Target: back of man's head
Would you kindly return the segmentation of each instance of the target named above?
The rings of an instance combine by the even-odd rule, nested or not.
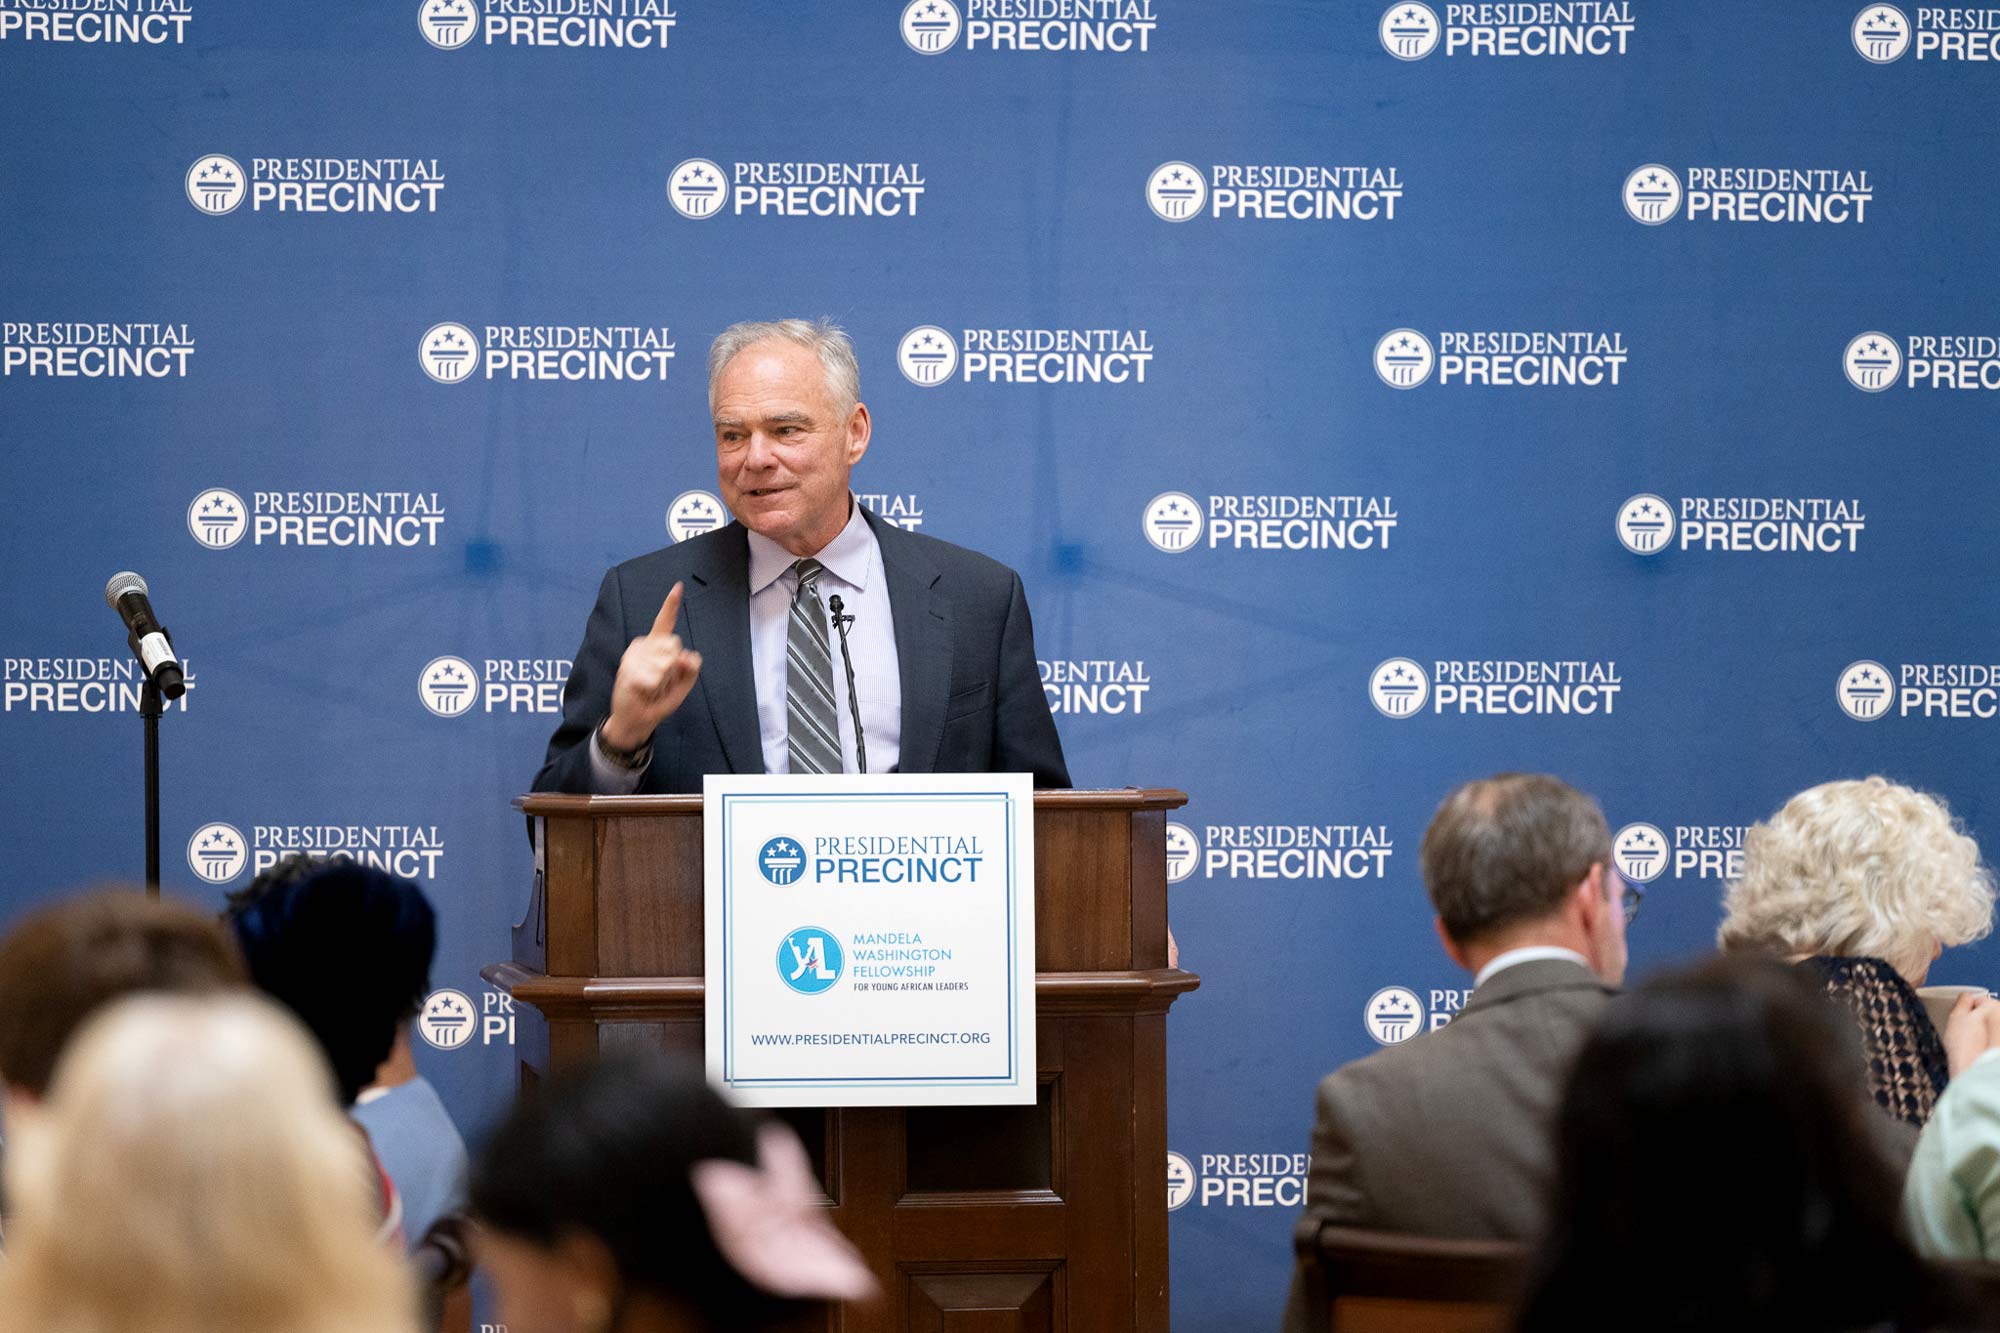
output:
[[[247,890],[231,898],[228,916],[256,986],[292,1010],[316,1037],[333,1068],[343,1105],[351,1104],[389,1054],[399,1027],[416,1013],[423,1001],[435,945],[435,913],[422,891],[415,883],[348,860],[301,864],[289,858],[268,870]]]
[[[0,1081],[38,1098],[44,1095],[58,1059],[72,1035],[107,1002],[138,992],[207,993],[244,986],[247,979],[242,961],[225,931],[199,910],[170,898],[151,898],[137,890],[102,890],[45,907],[22,918],[0,943]]]
[[[1457,945],[1475,944],[1556,915],[1594,864],[1610,864],[1611,837],[1605,818],[1595,801],[1552,775],[1509,773],[1466,783],[1444,798],[1425,833],[1419,854],[1422,875],[1443,930]]]

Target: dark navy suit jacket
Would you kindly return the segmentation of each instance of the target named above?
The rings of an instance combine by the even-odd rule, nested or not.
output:
[[[1038,788],[1070,786],[1061,745],[1039,678],[1029,613],[1021,581],[1011,569],[975,552],[895,527],[868,513],[881,553],[892,611],[901,689],[900,772],[1029,772]],[[748,540],[741,523],[732,524],[623,563],[606,573],[567,684],[563,720],[552,737],[534,791],[591,792],[590,743],[595,728],[608,714],[618,664],[630,641],[647,633],[674,582],[686,585],[676,633],[703,657],[699,675],[686,699],[653,733],[654,756],[637,789],[641,794],[698,793],[706,773],[761,774],[764,764],[750,650]]]

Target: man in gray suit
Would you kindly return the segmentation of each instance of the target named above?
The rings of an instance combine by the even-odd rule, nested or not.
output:
[[[1423,838],[1419,859],[1444,950],[1476,978],[1472,995],[1451,1024],[1342,1067],[1320,1082],[1302,1233],[1331,1225],[1444,1237],[1533,1240],[1543,1224],[1552,1169],[1552,1130],[1570,1064],[1626,970],[1626,889],[1613,868],[1610,831],[1595,801],[1551,776],[1506,774],[1462,785],[1442,802]],[[1325,1305],[1310,1266],[1299,1265],[1286,1315],[1286,1330],[1324,1327]]]

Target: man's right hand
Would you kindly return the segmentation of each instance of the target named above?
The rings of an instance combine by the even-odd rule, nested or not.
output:
[[[612,692],[611,713],[601,729],[605,744],[620,751],[636,751],[646,744],[656,727],[681,705],[696,680],[701,662],[699,653],[686,649],[673,630],[682,600],[683,586],[677,582],[668,594],[649,633],[632,641],[621,658]]]

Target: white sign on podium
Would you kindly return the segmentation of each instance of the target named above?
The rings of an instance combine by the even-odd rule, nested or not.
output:
[[[1032,783],[1029,774],[887,775],[708,776],[704,784],[705,857],[706,1049],[708,1075],[745,1106],[832,1106],[1034,1103],[1036,1096]]]

